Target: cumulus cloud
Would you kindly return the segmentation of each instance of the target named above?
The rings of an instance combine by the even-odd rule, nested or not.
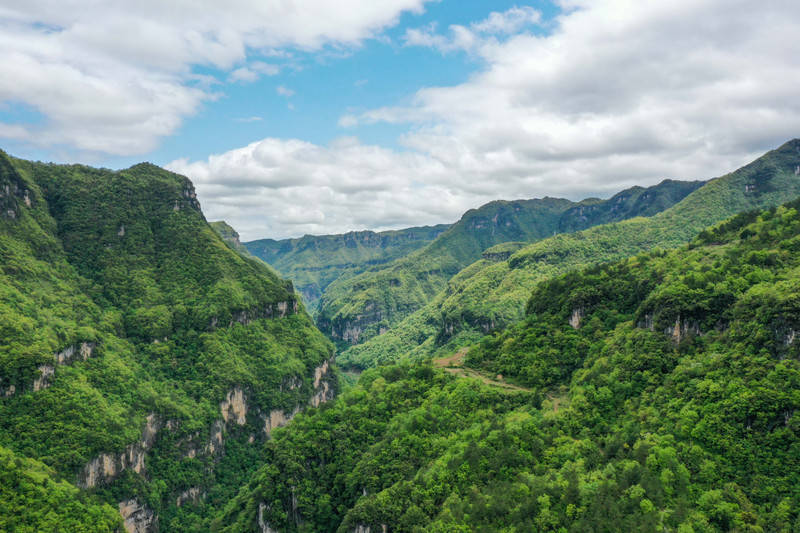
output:
[[[446,53],[458,50],[471,51],[483,46],[497,43],[496,36],[516,33],[532,24],[540,23],[542,13],[528,6],[514,7],[504,12],[492,12],[486,19],[472,24],[468,27],[461,25],[449,25],[449,35],[444,35],[437,33],[438,24],[432,23],[422,28],[407,28],[403,39],[406,46],[419,46],[435,48],[441,52]]]
[[[192,177],[201,198],[207,218],[230,220],[245,238],[339,232],[369,228],[383,229],[405,225],[412,219],[416,223],[435,223],[443,218],[452,219],[459,215],[465,202],[462,193],[455,194],[447,185],[448,170],[429,157],[411,152],[402,153],[361,143],[355,138],[343,137],[324,147],[299,140],[267,139],[200,161],[177,160],[167,165],[171,170]],[[429,179],[428,184],[409,177],[414,175]],[[479,200],[473,196],[467,202]]]
[[[270,139],[198,162],[178,161],[171,166],[196,180],[210,218],[227,218],[248,238],[323,233],[352,229],[396,227],[455,220],[462,211],[496,198],[526,198],[553,195],[574,198],[609,194],[635,184],[652,184],[664,178],[705,179],[730,171],[800,132],[800,69],[794,43],[800,30],[800,13],[794,0],[755,3],[745,0],[674,0],[670,2],[607,0],[563,0],[563,11],[546,36],[523,32],[498,40],[491,34],[525,28],[499,15],[463,28],[481,43],[470,47],[484,66],[466,82],[455,86],[422,88],[407,106],[374,109],[360,115],[343,115],[340,126],[384,121],[409,127],[402,139],[405,150],[388,150],[348,140],[324,147],[297,141]],[[429,27],[412,40],[442,49],[469,41],[451,30],[444,36]]]
[[[157,0],[107,1],[74,0],[58,2],[50,0],[8,0],[0,8],[0,50],[4,51],[0,67],[0,102],[22,102],[39,112],[45,119],[44,127],[0,124],[0,133],[48,146],[63,145],[89,152],[120,155],[142,154],[154,148],[159,139],[174,132],[185,117],[195,114],[204,102],[219,96],[209,88],[209,80],[192,74],[193,67],[200,65],[228,72],[232,82],[254,82],[259,76],[276,74],[278,66],[261,61],[259,57],[286,58],[286,47],[313,50],[327,45],[350,46],[377,35],[404,11],[420,11],[427,0],[343,0],[334,3],[323,0],[232,0],[227,2],[184,0],[166,3]]]

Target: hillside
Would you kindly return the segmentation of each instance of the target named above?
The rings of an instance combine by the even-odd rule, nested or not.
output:
[[[344,234],[315,236],[309,235],[300,238],[280,240],[264,239],[247,242],[243,245],[249,252],[271,265],[282,275],[292,280],[310,310],[315,313],[320,298],[332,282],[353,277],[376,265],[383,264],[404,256],[426,245],[446,230],[450,226],[443,224],[435,226],[418,227],[385,232],[357,231]]]
[[[332,346],[316,329],[296,297],[291,283],[277,277],[264,263],[235,253],[206,223],[189,179],[145,163],[118,172],[75,165],[57,165],[27,162],[0,153],[0,386],[0,449],[19,458],[20,473],[2,479],[0,505],[36,504],[38,496],[21,487],[26,476],[83,503],[62,509],[65,517],[86,512],[87,530],[101,531],[118,525],[107,520],[108,503],[132,528],[158,524],[165,531],[204,531],[214,510],[228,500],[249,472],[261,464],[258,449],[271,432],[307,405],[317,405],[334,395],[336,382],[331,366]],[[51,504],[45,501],[22,522],[37,531],[63,531],[67,521],[52,529],[53,515],[39,516]]]
[[[453,226],[424,248],[383,267],[371,270],[353,278],[332,283],[322,297],[317,323],[321,330],[343,345],[356,344],[383,333],[430,301],[446,284],[450,278],[471,263],[480,258],[483,251],[496,244],[511,241],[533,242],[563,231],[573,231],[608,221],[649,214],[673,204],[701,186],[702,182],[682,182],[667,180],[650,188],[635,187],[619,193],[607,200],[588,199],[578,203],[552,198],[511,201],[496,201],[469,211]]]
[[[226,243],[232,248],[238,252],[248,257],[252,256],[245,246],[241,243],[239,234],[234,228],[224,221],[214,221],[208,223],[222,239]]]
[[[684,531],[792,531],[800,526],[800,367],[797,334],[800,323],[800,200],[786,207],[741,215],[704,233],[690,245],[671,251],[654,250],[620,262],[568,274],[537,284],[527,306],[525,321],[488,338],[467,353],[462,368],[451,358],[437,365],[385,366],[363,372],[358,385],[324,408],[302,414],[265,446],[268,466],[262,467],[213,524],[216,531],[389,531]],[[516,383],[516,388],[497,386],[501,382]]]
[[[483,335],[520,319],[530,290],[541,280],[579,267],[620,259],[655,247],[672,248],[685,243],[704,228],[742,211],[774,206],[800,195],[800,140],[793,140],[736,171],[708,182],[673,207],[649,218],[640,218],[599,226],[572,234],[559,235],[525,246],[503,260],[481,259],[462,270],[427,305],[381,336],[347,350],[339,359],[340,364],[364,367],[405,357],[426,357],[438,351],[448,352],[475,341]]]

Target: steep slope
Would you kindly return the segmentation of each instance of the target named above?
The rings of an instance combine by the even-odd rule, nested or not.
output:
[[[599,226],[572,234],[563,234],[526,246],[504,260],[482,259],[464,269],[451,279],[446,288],[437,294],[428,305],[379,337],[349,349],[339,359],[340,363],[364,367],[405,357],[425,357],[439,350],[452,351],[476,340],[485,334],[520,319],[530,290],[539,281],[571,269],[621,258],[656,247],[671,248],[686,242],[705,227],[744,210],[774,206],[800,195],[800,140],[792,140],[733,173],[710,181],[673,207],[649,218],[640,218]]]
[[[359,231],[336,235],[306,236],[300,238],[283,240],[263,239],[244,243],[245,247],[254,255],[268,263],[284,276],[292,280],[311,310],[315,311],[320,298],[332,282],[350,278],[374,266],[386,263],[421,248],[443,233],[450,226],[442,225],[418,227],[386,232]]]
[[[317,323],[331,338],[355,345],[384,332],[427,303],[458,271],[481,257],[483,251],[496,244],[509,241],[533,242],[561,231],[573,231],[610,220],[617,220],[649,213],[679,200],[700,186],[701,182],[679,182],[667,180],[647,189],[636,187],[622,192],[607,200],[588,199],[578,203],[552,198],[512,201],[497,201],[469,211],[453,226],[425,248],[385,266],[344,281],[332,283],[322,299]]]
[[[268,462],[219,516],[215,529],[231,533],[256,529],[286,531],[662,531],[791,531],[800,525],[800,347],[797,333],[800,329],[800,202],[766,212],[745,214],[703,234],[690,245],[670,252],[652,251],[615,264],[573,273],[538,285],[530,299],[525,321],[481,343],[467,354],[465,363],[493,378],[477,379],[427,366],[385,366],[365,371],[357,385],[324,409],[305,413],[265,447]],[[510,379],[523,387],[515,389],[494,385]]]
[[[55,533],[63,531],[115,532],[122,530],[122,520],[116,508],[99,503],[96,498],[88,497],[76,487],[64,481],[56,481],[54,472],[42,463],[16,455],[8,449],[0,447],[0,498],[0,531],[12,531],[22,533]]]
[[[0,444],[18,455],[40,461],[53,470],[56,477],[80,487],[120,511],[129,526],[159,523],[164,531],[203,531],[214,508],[227,500],[250,469],[257,467],[259,444],[301,408],[330,399],[335,387],[330,365],[332,346],[316,329],[296,298],[291,283],[280,279],[258,260],[245,258],[228,247],[206,223],[189,180],[146,163],[117,172],[75,165],[63,166],[21,161],[0,152],[0,366]]]
[[[239,233],[225,221],[214,221],[209,223],[209,224],[222,239],[225,242],[236,251],[248,257],[252,256],[245,246],[241,243]]]

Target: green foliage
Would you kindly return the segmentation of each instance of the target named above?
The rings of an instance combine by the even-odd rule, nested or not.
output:
[[[38,461],[18,456],[6,448],[0,446],[0,523],[0,530],[22,533],[53,533],[65,531],[80,533],[119,532],[123,531],[121,519],[117,510],[90,497],[71,484],[58,480],[54,471]]]
[[[367,270],[406,255],[426,245],[447,229],[448,225],[418,227],[377,233],[370,231],[351,232],[339,235],[305,236],[301,238],[280,240],[265,239],[248,242],[241,246],[274,267],[283,275],[294,282],[312,312],[316,312],[320,297],[332,282],[351,278]],[[233,241],[232,228],[223,223],[227,228],[215,226],[226,237]],[[238,242],[237,234],[234,242]]]
[[[462,270],[424,307],[382,335],[361,345],[350,348],[339,358],[341,364],[362,367],[403,357],[420,358],[469,343],[477,335],[496,330],[521,319],[531,290],[538,282],[581,267],[617,260],[657,248],[670,249],[686,243],[706,228],[740,212],[767,208],[791,200],[800,195],[800,181],[794,172],[800,161],[800,140],[793,140],[729,175],[712,180],[669,209],[649,218],[639,218],[598,226],[576,233],[559,235],[528,245],[501,262],[482,259]],[[746,224],[747,215],[733,224]],[[459,342],[459,335],[467,341]]]
[[[527,387],[519,392],[471,378],[458,378],[424,364],[409,366],[382,366],[363,372],[358,384],[326,407],[303,415],[269,442],[265,450],[269,460],[213,523],[215,531],[253,531],[259,520],[280,531],[352,531],[359,526],[396,531],[704,531],[795,531],[800,525],[800,360],[800,255],[793,252],[800,233],[800,201],[757,214],[745,214],[708,230],[689,244],[672,251],[653,250],[619,262],[572,272],[538,284],[529,296],[525,321],[487,337],[468,351],[465,363],[469,368]]]
[[[622,192],[607,200],[591,199],[576,203],[561,199],[549,198],[508,202],[496,201],[469,211],[453,226],[425,248],[382,267],[373,269],[353,278],[332,283],[322,298],[317,323],[329,336],[355,344],[369,339],[384,332],[427,304],[444,288],[452,277],[471,263],[479,259],[484,251],[489,262],[508,258],[502,256],[512,250],[508,245],[498,250],[486,250],[497,244],[512,241],[534,242],[564,231],[575,231],[607,222],[652,214],[672,205],[699,187],[703,182],[680,182],[668,180],[649,188],[635,187]]]
[[[9,185],[6,216],[0,217],[0,426],[0,444],[21,456],[39,460],[68,482],[79,483],[84,466],[100,454],[118,454],[141,439],[147,416],[152,414],[163,426],[145,458],[142,476],[128,470],[111,483],[96,487],[97,497],[113,506],[134,497],[161,516],[161,527],[170,532],[191,523],[197,531],[207,530],[210,514],[232,496],[249,473],[259,465],[257,450],[265,439],[263,416],[276,408],[289,413],[307,403],[313,391],[313,370],[332,356],[332,347],[300,306],[291,284],[281,279],[261,261],[236,253],[207,225],[188,179],[144,163],[122,171],[26,162],[0,154],[0,191]],[[224,450],[187,457],[189,448],[204,449],[213,423],[221,418],[220,403],[235,386],[242,390],[248,406],[247,424],[223,429]],[[200,487],[207,497],[178,510],[176,496],[192,487]],[[0,490],[12,499],[17,487],[3,483]],[[42,377],[48,366],[54,369],[51,377]],[[92,353],[81,354],[81,345]]]

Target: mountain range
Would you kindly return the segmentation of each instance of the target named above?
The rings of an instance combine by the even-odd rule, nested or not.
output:
[[[467,212],[453,225],[244,243],[227,223],[207,223],[190,180],[146,162],[120,171],[26,161],[0,153],[0,531],[265,532],[571,531],[790,532],[800,528],[800,357],[797,340],[800,329],[800,140],[792,140],[735,172],[703,182],[665,181],[653,187],[628,189],[608,199],[497,201]]]

